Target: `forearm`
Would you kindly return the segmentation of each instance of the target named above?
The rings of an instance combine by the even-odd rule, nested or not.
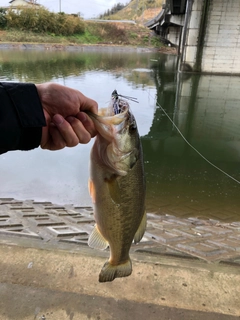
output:
[[[12,150],[29,150],[38,147],[40,143],[42,134],[42,127],[46,125],[45,119],[42,106],[35,85],[27,83],[12,83],[2,82],[0,85],[0,153],[6,152]]]

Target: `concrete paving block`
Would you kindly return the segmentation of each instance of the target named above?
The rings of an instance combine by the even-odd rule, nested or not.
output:
[[[230,234],[232,232],[229,229],[223,228],[220,226],[221,227],[213,226],[198,226],[194,228],[199,231],[209,232],[213,234],[222,235]]]
[[[227,239],[223,238],[225,239],[207,240],[208,243],[213,244],[221,248],[226,248],[227,250],[240,251],[240,242],[236,240],[232,239]]]
[[[190,252],[196,256],[199,257],[203,258],[203,259],[207,257],[208,259],[213,260],[219,259],[219,256],[220,258],[222,254],[226,254],[227,252],[227,250],[222,248],[220,250],[218,246],[209,244],[210,243],[204,242],[200,242],[202,243],[196,242],[188,242],[186,243],[180,243],[176,245],[177,248],[182,249],[185,251]]]

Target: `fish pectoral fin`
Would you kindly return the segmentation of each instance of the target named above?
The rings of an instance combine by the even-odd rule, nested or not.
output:
[[[95,225],[93,230],[89,237],[88,242],[89,247],[96,249],[98,249],[103,250],[107,248],[109,244],[108,244],[107,240],[103,237],[98,228],[97,225]]]
[[[135,232],[134,241],[135,244],[140,242],[145,232],[147,223],[147,218],[146,211],[145,211],[140,224],[136,233]]]
[[[115,204],[120,204],[121,202],[121,190],[117,180],[116,176],[112,175],[114,176],[110,179],[106,181],[108,184],[108,188],[110,196],[112,200]]]
[[[108,261],[105,263],[99,275],[99,282],[104,282],[113,281],[115,278],[126,277],[132,274],[132,264],[130,259],[129,258],[126,262],[115,266],[116,265],[113,265]]]

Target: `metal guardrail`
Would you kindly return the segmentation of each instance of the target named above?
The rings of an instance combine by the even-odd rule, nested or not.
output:
[[[107,22],[105,23],[110,22],[117,22],[124,23],[135,24],[137,23],[133,20],[112,20],[96,19],[85,19],[84,21],[99,22]]]
[[[160,19],[161,21],[165,14],[165,9],[162,9],[160,13],[155,17],[144,24],[147,27],[151,29],[152,28],[153,28],[160,23]]]

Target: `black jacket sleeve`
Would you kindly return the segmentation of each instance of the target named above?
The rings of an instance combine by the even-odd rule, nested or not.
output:
[[[42,127],[46,125],[43,109],[39,98],[37,90],[35,85],[30,83],[20,83],[0,82],[0,154],[12,150],[29,150],[38,147],[41,141]]]

